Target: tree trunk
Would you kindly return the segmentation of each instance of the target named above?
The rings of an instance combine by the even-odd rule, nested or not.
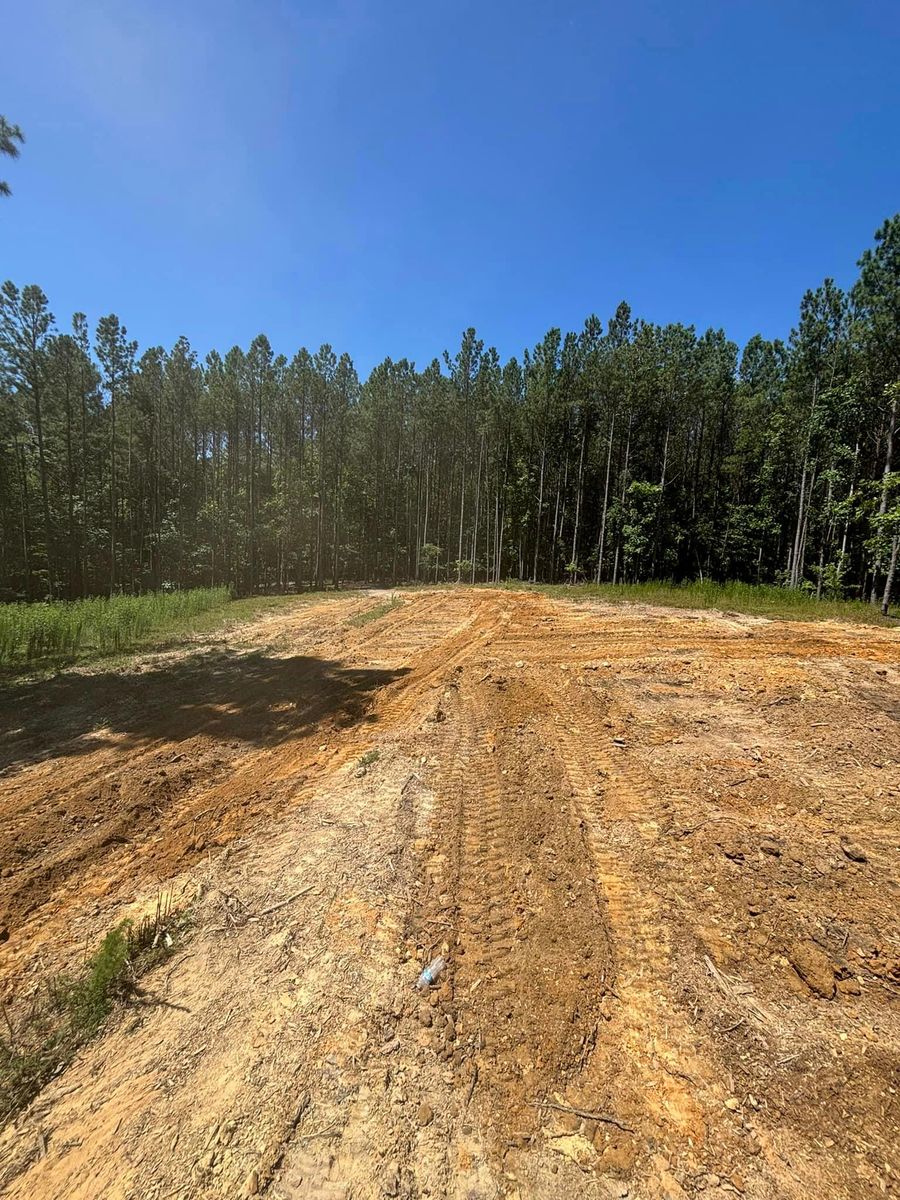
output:
[[[574,585],[577,577],[577,554],[582,495],[583,468],[587,425],[587,420],[583,422],[579,459],[579,463],[576,490],[576,501],[571,559],[571,572],[570,583]]]
[[[608,501],[613,443],[615,423],[615,412],[611,416],[605,479],[601,524],[598,542],[598,558],[596,576],[596,583],[600,585],[602,569],[608,508]]]
[[[892,550],[882,600],[881,611],[884,616],[888,616],[893,583],[896,572],[898,557],[898,548],[900,548],[900,533],[895,533],[892,540]]]

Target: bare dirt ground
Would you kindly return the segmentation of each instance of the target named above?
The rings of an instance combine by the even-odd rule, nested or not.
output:
[[[6,1196],[68,1200],[201,1198],[538,1197],[869,1197],[900,1193],[900,633],[872,628],[773,622],[735,615],[570,604],[533,593],[466,590],[410,593],[402,607],[358,628],[347,621],[376,602],[360,596],[280,612],[215,642],[139,658],[129,669],[80,671],[9,690],[0,704],[0,997],[17,1013],[46,973],[72,965],[121,919],[152,910],[161,889],[192,910],[192,934],[175,956],[146,979],[144,1003],[128,1007],[0,1136],[0,1190]],[[423,963],[443,951],[449,964],[438,986],[422,996],[413,987]]]

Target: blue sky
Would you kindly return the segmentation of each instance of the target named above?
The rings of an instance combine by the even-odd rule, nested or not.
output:
[[[32,1],[6,12],[0,112],[21,125],[28,139],[19,162],[0,162],[14,195],[0,204],[0,276],[42,285],[61,325],[79,308],[92,320],[115,310],[144,347],[186,334],[201,354],[267,333],[278,353],[327,342],[350,352],[362,373],[386,355],[427,363],[471,324],[505,356],[536,342],[550,325],[577,329],[591,311],[605,319],[623,297],[648,320],[721,325],[741,343],[754,332],[787,335],[803,290],[829,275],[846,285],[880,221],[900,207],[900,7],[895,0],[670,0],[566,2],[327,0]]]

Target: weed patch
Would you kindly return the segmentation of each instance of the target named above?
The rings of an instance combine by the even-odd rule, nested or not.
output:
[[[363,612],[348,618],[348,624],[354,626],[361,626],[380,618],[404,604],[403,598],[393,594],[390,599]]]
[[[76,975],[57,975],[45,981],[28,1012],[14,1022],[3,1008],[4,1028],[0,1037],[0,1126],[33,1099],[43,1086],[69,1064],[78,1050],[97,1034],[117,1003],[128,1002],[141,994],[138,979],[169,956],[186,929],[186,918],[160,901],[155,914],[135,926],[127,920],[108,933],[96,953]]]

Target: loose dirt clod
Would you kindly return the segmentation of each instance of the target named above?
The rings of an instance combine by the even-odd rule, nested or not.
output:
[[[797,972],[813,992],[826,999],[831,999],[835,993],[835,980],[834,969],[826,953],[812,942],[795,942],[788,950],[788,957]]]
[[[161,886],[191,916],[186,941],[115,1004],[92,1042],[0,1131],[0,1191],[14,1200],[98,1200],[128,1196],[345,1200],[351,1196],[687,1197],[741,1192],[751,1200],[885,1197],[900,1177],[895,1094],[900,1067],[900,919],[893,880],[900,878],[900,707],[891,681],[900,656],[898,631],[553,600],[542,593],[449,589],[415,591],[371,620],[372,599],[353,595],[272,616],[205,646],[150,654],[117,671],[80,669],[11,689],[0,701],[0,940],[0,1076],[48,979],[76,975],[109,930],[150,913]],[[414,990],[422,968],[440,956],[450,964],[425,993]]]

